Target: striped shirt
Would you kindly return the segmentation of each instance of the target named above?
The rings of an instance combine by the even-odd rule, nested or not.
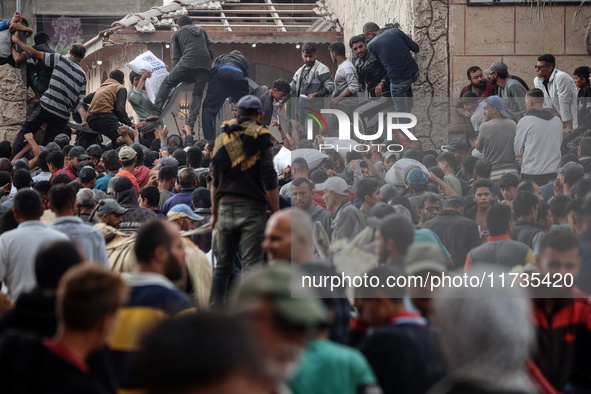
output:
[[[41,100],[41,105],[43,109],[57,116],[68,120],[70,116],[70,111],[74,106],[78,98],[84,98],[86,94],[86,74],[76,60],[56,53],[44,53],[44,64],[54,70],[47,90],[44,94]]]

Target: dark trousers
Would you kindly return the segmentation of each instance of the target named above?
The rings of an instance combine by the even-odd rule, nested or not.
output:
[[[117,116],[113,114],[99,114],[88,117],[88,121],[89,127],[93,130],[97,131],[106,136],[111,140],[114,149],[117,147],[117,139],[119,136],[118,130],[121,124]],[[91,140],[93,135],[88,133],[84,133],[87,138],[78,143],[82,146],[88,142],[85,140]]]
[[[533,175],[525,174],[521,174],[520,179],[523,180],[530,180],[534,182],[539,186],[542,186],[546,184],[555,180],[557,176],[557,173],[552,173],[548,174]]]
[[[242,72],[231,69],[219,69],[210,82],[204,102],[202,112],[202,126],[205,140],[215,140],[216,136],[215,123],[215,119],[219,111],[227,98],[231,97],[238,100],[249,93],[248,88],[248,82]]]
[[[218,220],[216,224],[217,235],[216,233],[215,252],[217,263],[213,273],[210,301],[211,306],[223,306],[230,284],[230,280],[235,271],[235,258],[240,243],[242,247],[241,263],[244,271],[263,262],[264,254],[262,245],[267,218],[265,206],[245,203],[234,203],[232,204],[220,204]]]
[[[210,78],[210,71],[203,69],[189,69],[182,66],[176,66],[161,84],[153,107],[152,114],[160,116],[162,110],[172,89],[182,82],[190,83],[194,83],[192,97],[192,101],[188,118],[186,124],[193,128],[197,119],[201,105],[203,92]]]
[[[30,133],[35,134],[41,127],[43,123],[47,123],[42,144],[44,146],[53,141],[58,134],[63,133],[69,119],[64,119],[45,110],[41,105],[37,105],[19,132],[13,144],[13,154],[16,154],[22,150],[26,144],[24,137],[25,134]]]

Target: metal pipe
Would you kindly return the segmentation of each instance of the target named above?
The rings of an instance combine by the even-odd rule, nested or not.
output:
[[[21,0],[16,0],[16,11],[20,13],[21,13]]]

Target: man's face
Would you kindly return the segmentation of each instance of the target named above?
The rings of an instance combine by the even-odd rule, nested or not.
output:
[[[508,201],[512,201],[515,196],[516,192],[516,187],[512,186],[509,186],[505,188],[501,188],[501,192],[503,196],[504,199]]]
[[[362,305],[361,312],[362,314],[361,319],[365,322],[371,327],[378,327],[383,326],[386,319],[387,318],[384,313],[383,303],[383,299],[373,298],[364,298],[357,301]]]
[[[365,178],[371,175],[370,171],[368,167],[360,167],[362,174],[363,178]]]
[[[182,244],[182,240],[178,228],[175,224],[173,228],[169,227],[168,230],[173,239],[168,250],[168,257],[165,266],[165,275],[169,280],[174,281],[179,279],[182,277],[185,258],[185,250]]]
[[[475,199],[475,200],[479,207],[483,209],[488,209],[490,206],[493,198],[490,189],[489,189],[485,187],[481,187],[477,189],[476,190],[474,195]]]
[[[378,186],[370,196],[366,196],[366,202],[368,202],[370,206],[371,207],[375,206],[381,199],[382,198],[380,189]]]
[[[209,160],[211,153],[211,151],[209,149],[209,144],[206,144],[206,145],[203,152],[204,158],[208,158]]]
[[[480,89],[484,88],[485,86],[485,81],[484,76],[482,70],[477,70],[477,71],[470,74],[470,82],[473,88]]]
[[[423,222],[425,222],[433,218],[438,214],[441,209],[441,204],[438,200],[437,202],[432,202],[427,200],[423,209],[421,209],[421,218]]]
[[[354,43],[351,48],[354,55],[363,60],[366,59],[367,55],[367,48],[364,42],[360,41],[355,43]]]
[[[393,158],[390,157],[385,159],[384,158],[383,165],[385,172],[386,172],[394,165],[395,161]]]
[[[564,280],[566,274],[572,275],[573,283],[576,278],[580,269],[581,261],[579,255],[579,251],[577,248],[563,252],[547,247],[536,259],[537,266],[542,278],[547,274],[550,274],[550,280],[553,282],[558,279],[558,275]],[[552,291],[552,295],[559,296],[569,292],[570,288],[564,287],[560,288],[556,287],[551,287],[546,290]],[[558,274],[555,278],[554,279],[554,274]],[[563,287],[565,283],[561,281]]]
[[[283,100],[286,96],[288,92],[286,92],[280,91],[275,88],[270,92],[272,92],[271,94],[274,101],[279,101]]]
[[[70,157],[70,165],[76,170],[77,170],[79,165],[81,161],[76,157]]]
[[[195,229],[195,225],[194,221],[190,218],[186,217],[181,217],[182,221],[179,224],[181,231],[189,231]]]
[[[475,113],[474,112],[478,106],[479,103],[476,101],[474,102],[466,103],[464,104],[464,108],[465,108],[467,112],[471,113]]]
[[[547,78],[551,75],[552,71],[552,66],[547,63],[544,61],[538,61],[535,67],[537,77],[542,78]]]
[[[315,62],[317,57],[317,52],[311,53],[302,52],[302,57],[306,67],[309,68],[313,66]]]
[[[279,217],[272,217],[268,222],[265,231],[265,239],[262,246],[267,253],[269,260],[291,260],[292,243],[291,234],[291,223],[287,216],[281,216]]]
[[[119,226],[122,221],[122,215],[119,215],[115,213],[111,213],[104,215],[103,218],[104,223],[110,226],[115,228],[119,228]]]
[[[366,39],[368,39],[370,41],[377,36],[378,32],[379,31],[372,31],[374,32],[369,32],[365,34]]]
[[[137,75],[136,75],[131,82],[134,87],[137,87],[141,78],[141,76]]]
[[[496,83],[498,75],[498,74],[494,72],[488,76],[489,81],[494,84]]]
[[[312,196],[310,188],[307,184],[303,183],[301,185],[297,186],[292,185],[292,200],[297,208],[301,209],[308,212],[312,205]]]
[[[325,189],[323,195],[323,199],[325,202],[328,209],[332,211],[336,208],[336,194],[335,192],[331,190]]]
[[[541,195],[541,191],[539,187],[535,182],[533,185],[534,194],[538,197],[539,201],[541,201],[543,200],[543,196]]]
[[[583,79],[576,75],[573,78],[576,86],[578,89],[582,88],[586,81],[587,80],[583,78]]]
[[[465,151],[461,149],[455,149],[452,153],[456,159],[456,163],[462,163],[463,160],[466,155],[466,151]]]
[[[492,106],[487,103],[484,103],[483,112],[486,120],[488,121],[494,118],[494,113],[495,107]]]

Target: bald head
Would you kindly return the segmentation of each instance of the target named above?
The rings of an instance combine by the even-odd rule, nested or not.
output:
[[[313,251],[311,235],[313,226],[310,216],[304,211],[296,208],[291,208],[279,211],[272,215],[267,224],[265,232],[265,239],[263,246],[268,255],[270,260],[286,260],[291,261],[299,265],[310,261],[313,257]]]

